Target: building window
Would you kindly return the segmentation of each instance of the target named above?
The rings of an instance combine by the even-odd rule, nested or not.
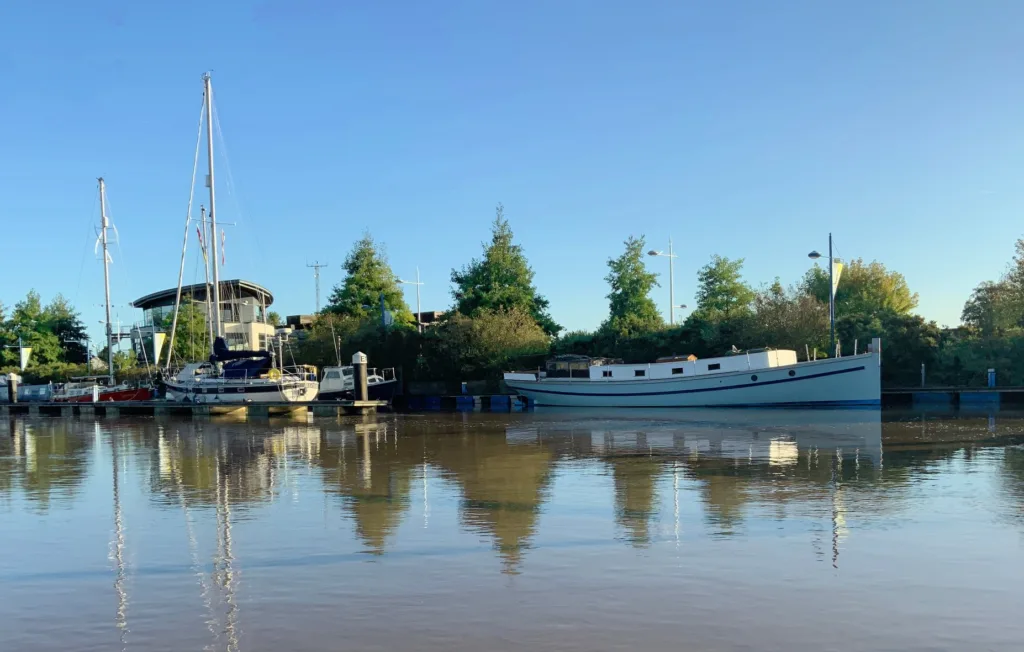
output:
[[[603,370],[602,372],[602,376],[606,378],[608,378],[612,377],[612,371],[610,370]]]
[[[646,372],[644,371],[646,370],[635,370],[633,374],[637,377],[644,377]]]
[[[684,372],[683,368],[679,367],[681,368],[672,368],[672,374],[675,375],[682,375]]]
[[[713,363],[708,365],[708,371],[716,370],[720,370],[720,363]]]

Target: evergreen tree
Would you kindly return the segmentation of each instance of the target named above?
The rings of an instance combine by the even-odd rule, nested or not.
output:
[[[748,313],[756,294],[742,279],[741,274],[743,259],[732,260],[714,254],[710,263],[704,266],[698,273],[697,309],[695,313],[707,320],[727,319]]]
[[[364,319],[370,317],[380,318],[380,306],[382,293],[385,306],[392,313],[395,324],[407,324],[414,321],[413,315],[405,302],[403,293],[382,249],[376,243],[368,232],[354,246],[343,264],[346,276],[333,290],[323,311],[340,315]]]
[[[608,320],[602,326],[602,330],[623,336],[630,336],[653,331],[663,327],[664,323],[655,303],[649,296],[651,290],[657,285],[657,274],[647,271],[644,261],[645,237],[636,238],[631,235],[625,242],[625,251],[618,258],[608,259],[609,273],[605,279],[611,287],[611,291],[607,296],[610,302],[610,314]]]
[[[20,336],[23,346],[32,348],[29,365],[46,365],[59,362],[62,355],[61,343],[56,335],[51,331],[44,312],[39,294],[34,290],[30,290],[24,299],[16,304],[11,316],[9,328],[14,344]],[[16,360],[18,355],[17,350],[12,350]]]
[[[548,301],[538,293],[533,284],[534,274],[527,261],[521,246],[513,243],[513,233],[503,212],[503,206],[499,203],[493,223],[491,242],[483,245],[484,250],[482,259],[474,259],[461,270],[452,270],[451,280],[454,285],[453,294],[456,304],[453,311],[473,318],[482,311],[511,310],[516,309],[529,313],[547,335],[556,335],[562,329],[548,314]]]
[[[87,335],[86,329],[80,318],[79,314],[62,294],[57,294],[44,309],[41,316],[41,322],[44,328],[55,336],[62,351],[63,362],[82,364],[87,361],[86,341]]]

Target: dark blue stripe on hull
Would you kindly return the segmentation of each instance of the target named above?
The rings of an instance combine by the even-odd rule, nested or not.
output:
[[[654,392],[608,393],[586,392],[587,393],[541,389],[531,386],[516,385],[512,383],[505,383],[512,389],[545,394],[587,397],[624,397],[668,395],[698,393],[731,390],[794,382],[861,371],[865,370],[864,366],[845,369],[767,381],[752,381],[746,384],[729,386],[688,389]],[[580,381],[588,384],[595,381]],[[758,404],[748,404],[752,406]]]

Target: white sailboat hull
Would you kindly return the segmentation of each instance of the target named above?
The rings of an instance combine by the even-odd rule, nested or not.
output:
[[[506,378],[506,384],[513,390],[541,406],[592,407],[755,407],[820,406],[876,406],[881,404],[880,359],[878,352],[859,355],[799,363],[777,367],[675,378],[624,380],[549,378],[536,379]]]
[[[317,381],[284,379],[279,381],[263,380],[256,381],[213,379],[186,383],[166,381],[167,401],[181,402],[229,404],[314,401],[317,397],[319,389]]]

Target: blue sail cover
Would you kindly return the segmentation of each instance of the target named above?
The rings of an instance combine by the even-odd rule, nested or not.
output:
[[[271,367],[271,354],[267,351],[233,351],[229,350],[224,339],[219,337],[214,342],[214,350],[209,359],[211,363],[215,364],[219,362],[223,363],[223,378],[256,378],[266,373]]]

